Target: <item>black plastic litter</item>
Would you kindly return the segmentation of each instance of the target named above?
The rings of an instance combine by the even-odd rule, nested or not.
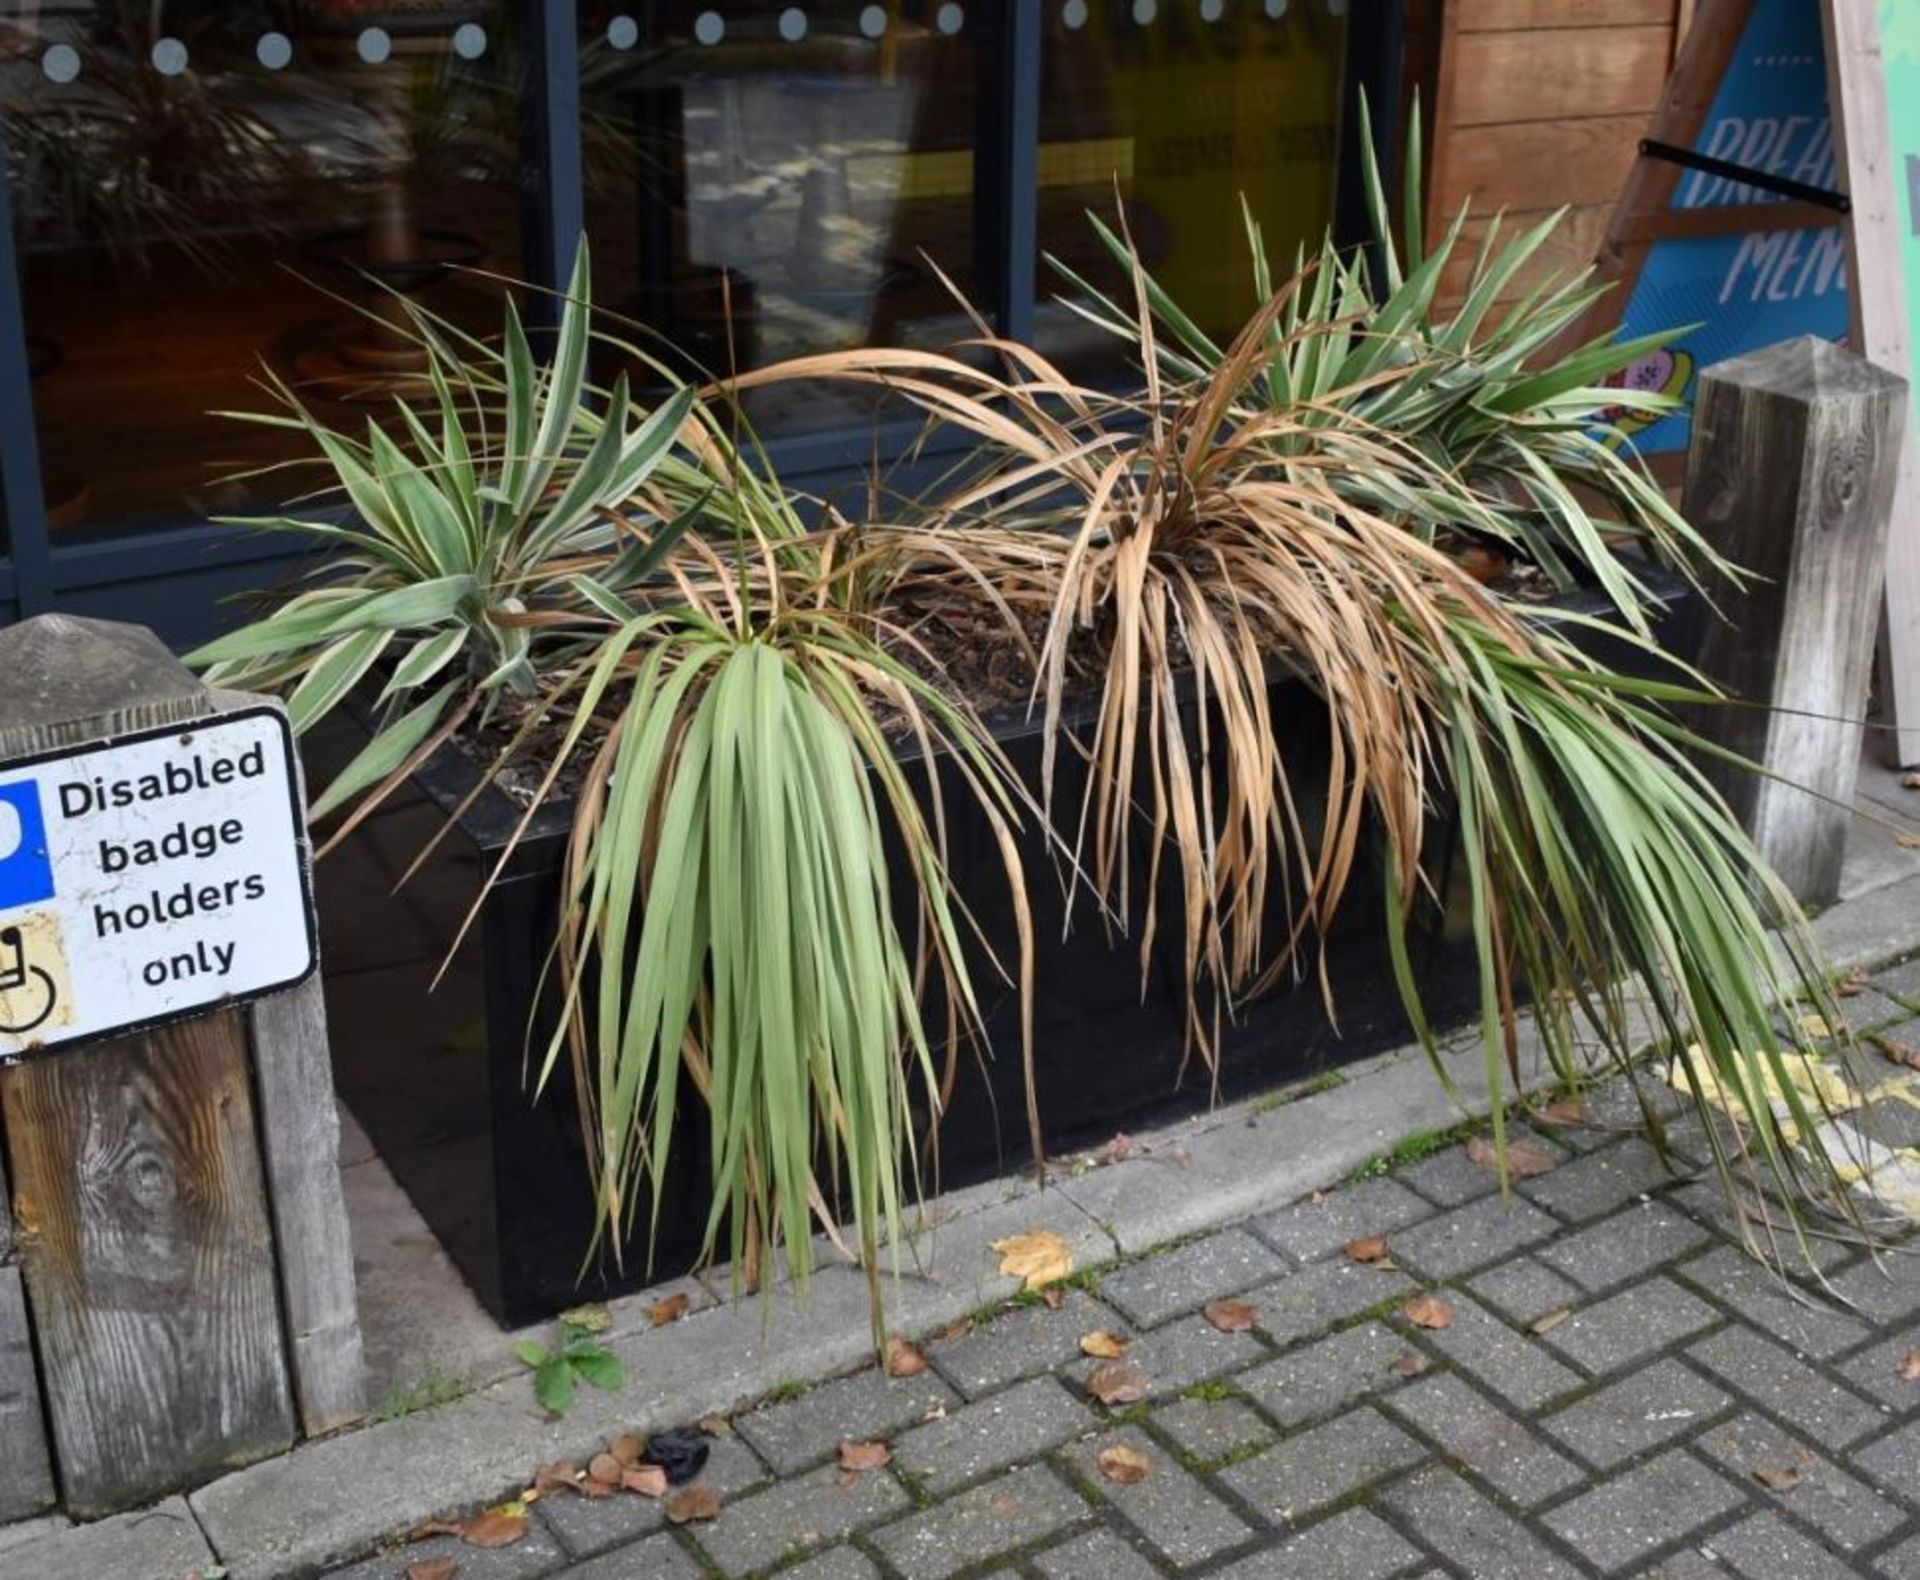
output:
[[[663,1468],[669,1484],[678,1486],[693,1480],[706,1464],[710,1451],[710,1443],[703,1434],[692,1428],[678,1428],[650,1436],[645,1443],[644,1462]]]

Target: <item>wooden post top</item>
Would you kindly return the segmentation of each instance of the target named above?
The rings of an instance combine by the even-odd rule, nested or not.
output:
[[[149,629],[142,626],[48,612],[0,630],[0,737],[0,758],[204,715],[211,705],[208,689]]]
[[[1809,402],[1829,398],[1861,396],[1905,388],[1908,380],[1851,350],[1815,335],[1803,335],[1714,364],[1702,372],[1702,378]]]

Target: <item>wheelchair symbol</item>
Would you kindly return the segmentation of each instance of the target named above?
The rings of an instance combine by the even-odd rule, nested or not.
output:
[[[42,967],[27,960],[22,929],[15,925],[0,929],[0,1033],[18,1036],[32,1032],[48,1021],[59,1006],[58,988],[53,977]]]

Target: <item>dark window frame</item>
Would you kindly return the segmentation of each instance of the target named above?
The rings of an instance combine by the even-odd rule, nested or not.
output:
[[[46,519],[4,150],[0,145],[0,622],[57,607],[72,593],[138,620],[157,580],[182,572],[232,574],[236,587],[274,578],[303,554],[287,541],[197,519],[99,531],[63,541],[52,538]],[[1016,339],[1031,334],[1036,302],[1039,127],[1043,6],[1058,0],[983,0],[976,10],[988,32],[979,59],[974,225],[976,281],[1000,332]],[[535,291],[529,316],[548,312],[569,273],[585,210],[579,77],[580,43],[578,0],[528,0],[518,9],[530,71],[522,114],[521,174],[524,263]],[[1335,234],[1344,245],[1364,242],[1367,226],[1357,150],[1359,91],[1375,106],[1375,138],[1384,168],[1394,167],[1406,0],[1351,0],[1335,208]],[[766,453],[782,475],[815,487],[857,477],[876,462],[897,462],[926,437],[920,424],[903,420],[843,431],[769,436]],[[956,436],[924,449],[950,453],[965,443]]]

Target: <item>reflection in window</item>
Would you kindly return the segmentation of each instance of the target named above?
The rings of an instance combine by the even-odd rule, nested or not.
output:
[[[519,49],[504,5],[476,0],[0,0],[0,98],[48,508],[56,527],[74,529],[143,520],[190,521],[299,491],[300,479],[260,471],[287,453],[278,434],[209,415],[264,404],[251,382],[267,373],[282,380],[342,425],[419,388],[414,354],[391,326],[394,291],[481,329],[498,327],[497,293],[460,266],[517,271]]]
[[[718,372],[793,355],[872,343],[947,344],[968,331],[934,266],[970,287],[977,20],[963,0],[841,0],[796,4],[660,0],[648,6],[583,4],[582,72],[589,220],[600,300],[657,331],[692,364]],[[756,424],[782,430],[862,422],[871,406],[838,389],[769,392],[751,407]]]
[[[1194,319],[1212,334],[1232,333],[1254,305],[1242,197],[1263,226],[1267,250],[1278,271],[1289,271],[1296,246],[1316,248],[1333,214],[1343,61],[1347,40],[1344,0],[1047,0],[1042,66],[1039,234],[1041,249],[1108,290],[1123,281],[1085,216],[1090,210],[1113,224],[1118,191],[1135,245],[1147,267]],[[1044,350],[1077,366],[1122,355],[1112,342],[1049,298],[1066,287],[1043,263],[1038,337]]]

